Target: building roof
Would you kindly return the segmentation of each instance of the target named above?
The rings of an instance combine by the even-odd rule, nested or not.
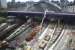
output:
[[[50,2],[46,2],[40,1],[41,2],[37,2],[33,4],[33,5],[29,7],[27,11],[34,11],[38,12],[36,11],[42,12],[46,9],[48,9],[48,11],[60,11],[61,9],[61,7],[54,3]]]

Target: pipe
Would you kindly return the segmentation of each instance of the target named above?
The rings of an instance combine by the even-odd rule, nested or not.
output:
[[[7,27],[7,28],[0,32],[0,40],[2,40],[6,38],[6,37],[10,35],[10,33],[16,29],[19,25],[18,24],[14,24]]]
[[[0,32],[6,28],[7,26],[8,28],[8,24],[6,23],[2,23],[0,26]]]
[[[14,32],[8,37],[3,41],[8,41],[8,42],[12,40],[17,36],[19,35],[27,29],[30,25],[30,24],[26,26],[26,24],[24,24],[21,26]]]

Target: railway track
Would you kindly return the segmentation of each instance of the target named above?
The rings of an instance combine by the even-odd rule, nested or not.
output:
[[[49,26],[46,32],[45,32],[44,38],[40,40],[42,41],[40,45],[42,50],[48,50],[48,49],[52,44],[55,43],[58,38],[60,35],[62,31],[62,27],[59,27],[59,26],[55,26],[54,29],[51,29]],[[44,41],[41,40],[44,40]],[[48,38],[46,39],[46,38]],[[42,45],[44,45],[42,46]],[[50,39],[49,38],[50,38]],[[43,42],[43,43],[42,42]]]

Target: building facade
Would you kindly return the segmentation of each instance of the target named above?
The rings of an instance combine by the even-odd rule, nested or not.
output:
[[[67,6],[68,2],[68,0],[60,0],[60,6],[63,8]]]
[[[7,9],[7,4],[6,0],[0,0],[0,7],[5,9],[6,7]]]
[[[69,12],[75,12],[75,5],[71,5],[73,6],[67,6],[66,10]]]
[[[12,0],[13,4],[15,1],[16,0]]]
[[[39,1],[49,2],[49,0],[41,0]]]

